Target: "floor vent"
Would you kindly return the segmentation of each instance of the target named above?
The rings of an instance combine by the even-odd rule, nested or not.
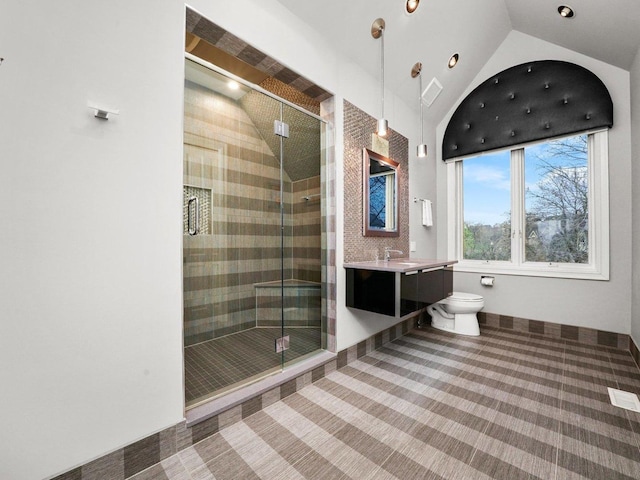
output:
[[[613,389],[609,387],[608,390],[610,398],[612,405],[629,410],[637,412],[640,412],[640,402],[637,395],[629,392]]]

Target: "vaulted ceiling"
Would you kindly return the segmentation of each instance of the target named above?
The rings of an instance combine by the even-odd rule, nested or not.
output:
[[[435,76],[445,88],[432,107],[425,109],[425,119],[439,120],[451,107],[511,31],[515,30],[558,45],[629,71],[640,46],[640,0],[571,0],[569,4],[577,13],[570,19],[562,18],[557,12],[562,0],[422,0],[416,12],[410,16],[404,12],[405,0],[277,0],[316,31],[321,33],[328,42],[375,78],[380,78],[380,43],[371,36],[371,25],[378,16],[385,20],[385,86],[401,98],[409,107],[417,109],[418,81],[411,77],[411,68],[417,61],[423,64],[422,76],[424,86]],[[453,70],[447,67],[448,57],[457,52],[461,60]]]

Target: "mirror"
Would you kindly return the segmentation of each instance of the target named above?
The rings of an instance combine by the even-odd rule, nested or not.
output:
[[[392,160],[368,149],[363,148],[363,236],[399,236],[398,219],[398,205],[397,196],[398,184],[397,171],[399,164]]]

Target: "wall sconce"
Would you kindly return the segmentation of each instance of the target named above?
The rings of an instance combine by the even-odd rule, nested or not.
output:
[[[386,136],[388,129],[388,122],[384,117],[384,44],[384,36],[385,22],[383,18],[378,18],[373,23],[371,27],[371,34],[374,39],[381,39],[381,92],[382,108],[381,117],[378,119],[376,133],[380,136]]]
[[[422,81],[421,72],[422,66],[421,62],[417,62],[413,67],[411,71],[412,78],[419,77],[419,95],[420,117],[420,121],[421,143],[417,147],[417,158],[423,158],[427,157],[427,146],[424,142],[423,133],[423,113],[422,90]]]

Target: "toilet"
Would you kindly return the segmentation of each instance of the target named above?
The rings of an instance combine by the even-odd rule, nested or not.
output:
[[[478,295],[460,292],[453,292],[450,296],[427,307],[427,311],[432,318],[432,327],[453,333],[472,336],[480,336],[478,320],[476,315],[484,306],[484,300],[482,296]]]

